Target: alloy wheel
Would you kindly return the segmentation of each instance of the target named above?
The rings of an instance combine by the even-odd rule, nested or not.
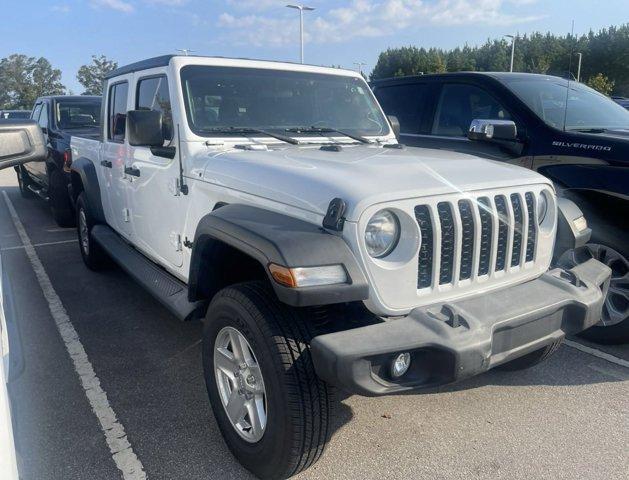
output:
[[[588,244],[583,247],[567,252],[559,259],[559,265],[565,268],[571,268],[591,258],[593,258],[607,265],[612,271],[612,275],[608,292],[603,308],[601,319],[599,326],[611,326],[619,323],[626,319],[629,315],[629,262],[623,255],[612,248],[604,245],[596,244]]]
[[[262,439],[267,423],[267,406],[266,391],[262,374],[256,357],[249,343],[242,333],[232,327],[225,327],[219,331],[216,338],[213,357],[216,381],[219,395],[228,418],[236,432],[247,442],[254,443]]]

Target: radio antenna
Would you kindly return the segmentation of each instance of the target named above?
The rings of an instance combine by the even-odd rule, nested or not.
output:
[[[566,127],[568,106],[570,86],[571,76],[572,75],[571,70],[572,61],[574,46],[574,19],[572,20],[571,37],[571,42],[569,64],[568,77],[568,81],[567,85],[565,107],[564,112],[563,131],[566,132]]]

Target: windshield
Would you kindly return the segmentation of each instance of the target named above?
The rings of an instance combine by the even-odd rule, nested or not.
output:
[[[385,135],[389,133],[388,124],[366,83],[360,78],[337,75],[261,69],[200,66],[187,66],[182,69],[181,74],[187,117],[192,131],[203,136],[223,136],[227,133],[243,134],[236,129],[252,128],[274,132],[286,132],[297,127],[304,128],[298,132],[305,135],[322,135],[321,129],[307,129],[311,127],[334,129],[357,135]]]
[[[563,129],[565,116],[565,130],[629,129],[629,112],[618,105],[609,98],[580,83],[570,81],[570,91],[568,97],[568,107],[566,113],[567,81],[561,78],[549,77],[540,77],[533,79],[525,79],[517,78],[504,80],[508,87],[536,113],[545,122],[552,127]]]
[[[100,126],[100,116],[101,104],[98,100],[93,102],[61,100],[56,102],[56,120],[58,128],[63,129],[70,129],[92,127]]]

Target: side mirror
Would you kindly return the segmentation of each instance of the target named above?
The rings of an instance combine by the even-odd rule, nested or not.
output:
[[[44,137],[40,127],[34,120],[26,119],[4,119],[0,121],[0,169],[16,166],[25,163],[45,160],[47,154],[47,150]]]
[[[133,146],[160,147],[164,145],[163,124],[162,113],[158,111],[144,110],[133,110],[127,112],[127,131],[129,144]]]
[[[517,141],[517,128],[514,122],[509,120],[487,119],[473,119],[470,125],[468,133],[469,140],[491,141],[495,140],[510,141]]]
[[[387,118],[390,124],[396,139],[399,139],[400,133],[400,129],[401,129],[399,121],[397,117],[392,115],[388,115]]]

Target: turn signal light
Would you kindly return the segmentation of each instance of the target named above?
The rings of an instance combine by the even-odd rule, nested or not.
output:
[[[302,267],[290,268],[271,263],[268,267],[272,277],[275,281],[284,286],[292,288],[340,284],[349,282],[345,269],[342,265],[321,266],[313,267]]]

